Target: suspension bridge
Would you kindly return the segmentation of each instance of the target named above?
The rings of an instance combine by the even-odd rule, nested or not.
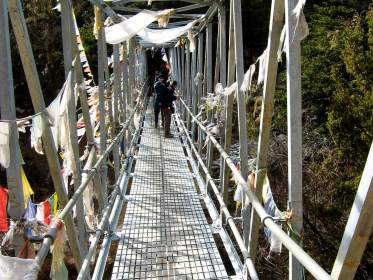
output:
[[[116,248],[115,259],[109,278],[114,279],[256,279],[269,277],[257,273],[261,263],[257,261],[258,241],[263,226],[277,242],[287,249],[289,256],[288,279],[353,279],[372,230],[373,222],[369,215],[373,209],[373,149],[369,154],[352,208],[332,271],[327,270],[304,250],[300,237],[303,229],[302,176],[302,119],[301,92],[301,40],[307,36],[308,28],[303,13],[304,0],[272,0],[267,47],[245,74],[243,55],[241,1],[194,0],[180,1],[177,7],[159,11],[151,11],[151,2],[170,2],[157,0],[150,1],[122,0],[109,1],[91,0],[95,18],[94,31],[98,48],[98,85],[94,84],[80,39],[71,0],[60,0],[57,10],[61,13],[65,82],[56,100],[46,107],[21,0],[1,1],[0,10],[0,101],[1,109],[0,132],[1,164],[6,168],[9,197],[9,217],[20,225],[25,225],[25,198],[22,186],[21,160],[17,131],[27,122],[31,122],[33,147],[46,157],[60,209],[43,235],[35,259],[25,260],[3,256],[1,262],[13,263],[7,272],[10,276],[21,263],[26,266],[16,272],[28,279],[35,279],[53,245],[53,259],[57,258],[61,232],[65,229],[79,279],[102,279],[107,276],[107,262],[111,248]],[[288,120],[288,210],[284,216],[270,213],[263,190],[268,194],[267,165],[278,61],[284,51],[286,57]],[[178,94],[182,96],[172,120],[173,139],[163,138],[162,130],[154,127],[153,98],[148,96],[148,67],[151,48],[164,48],[166,59],[171,67],[171,77],[179,82]],[[13,87],[9,32],[11,22],[36,115],[17,120]],[[263,85],[259,138],[255,166],[249,168],[248,159],[245,95],[250,91],[256,69],[259,63],[258,83]],[[239,155],[239,169],[229,153],[232,142],[233,109],[236,104],[238,113]],[[228,189],[230,176],[237,182],[236,196],[242,208],[238,215],[230,213]],[[24,246],[24,238],[14,233],[13,239],[15,251]],[[212,176],[212,166],[217,154],[220,165],[220,175]],[[128,4],[141,1],[150,5],[147,10],[133,8]],[[54,278],[62,274],[59,261],[54,268]],[[280,225],[291,222],[292,231],[286,233]],[[113,46],[112,62],[108,62],[108,44]],[[78,104],[82,117],[77,119]],[[68,182],[73,185],[74,191],[68,189]],[[99,202],[94,207],[92,196]]]

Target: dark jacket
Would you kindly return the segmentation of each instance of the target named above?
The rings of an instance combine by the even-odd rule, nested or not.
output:
[[[158,106],[163,109],[169,108],[172,109],[173,107],[173,101],[177,99],[175,95],[174,94],[174,90],[168,88],[166,82],[158,80],[154,86],[156,95],[155,106]]]

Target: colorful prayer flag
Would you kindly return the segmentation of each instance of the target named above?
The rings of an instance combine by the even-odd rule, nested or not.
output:
[[[22,184],[23,188],[24,198],[24,206],[25,210],[27,208],[29,199],[34,193],[31,187],[24,171],[23,167],[21,167]]]
[[[8,231],[7,212],[8,194],[8,190],[5,188],[1,186],[0,187],[0,232],[6,232]]]
[[[47,225],[49,225],[50,224],[51,206],[48,199],[43,202],[38,204],[37,203],[36,219],[41,222]]]

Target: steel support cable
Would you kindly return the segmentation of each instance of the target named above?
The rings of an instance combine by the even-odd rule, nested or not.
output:
[[[244,263],[248,270],[249,271],[250,279],[254,280],[259,279],[256,271],[255,266],[245,245],[241,235],[225,203],[221,195],[206,166],[198,152],[191,138],[188,133],[188,131],[178,115],[177,115],[177,121],[179,125],[182,129],[187,138],[192,150],[200,164],[200,166],[206,175],[207,179],[206,186],[206,193],[208,189],[209,182],[217,199],[220,205],[220,211],[223,212],[226,218],[226,222],[230,227],[238,245],[242,254],[244,259]]]
[[[74,193],[72,197],[67,203],[63,209],[56,217],[63,220],[66,216],[73,208],[85,189],[89,183],[97,173],[113,149],[119,142],[125,132],[128,128],[135,114],[140,107],[140,103],[138,103],[135,108],[135,109],[128,120],[123,126],[121,130],[117,135],[112,141],[104,153],[99,158],[95,165],[88,171],[87,170],[87,175],[80,185]],[[37,254],[35,259],[40,268],[49,252],[50,248],[54,241],[56,236],[57,230],[56,225],[53,224],[44,237],[44,239],[40,249]]]
[[[269,229],[299,261],[316,279],[332,279],[330,275],[314,260],[294,241],[275,223],[272,216],[268,215],[261,203],[254,193],[250,191],[245,180],[229,156],[224,150],[224,149],[214,137],[193,114],[182,99],[179,99],[192,119],[201,129],[207,136],[214,145],[229,167],[233,175],[244,191],[246,196],[261,219],[262,224],[269,228]]]

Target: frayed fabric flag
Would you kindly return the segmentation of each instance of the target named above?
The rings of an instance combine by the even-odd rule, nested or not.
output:
[[[2,186],[0,186],[0,232],[7,232],[9,228],[7,218],[7,212],[8,194],[8,190]]]
[[[42,137],[44,129],[44,124],[43,115],[41,114],[39,114],[32,119],[32,126],[30,130],[31,134],[31,147],[33,147],[37,153],[42,154],[43,154]]]
[[[8,168],[10,164],[10,149],[9,145],[10,139],[10,123],[6,122],[0,122],[0,165],[4,167],[4,168]]]
[[[262,196],[264,207],[266,211],[267,214],[273,217],[281,217],[281,213],[276,204],[274,200],[269,181],[267,174],[265,174],[265,177],[263,183]],[[281,253],[282,246],[282,242],[266,227],[264,230],[267,237],[270,243],[270,251],[273,252]]]
[[[48,200],[46,200],[36,205],[37,206],[36,215],[36,219],[41,222],[47,225],[49,225],[51,220],[50,218],[51,214],[51,206]]]
[[[26,209],[28,205],[28,202],[32,194],[33,196],[34,194],[34,192],[28,180],[24,171],[23,167],[21,167],[21,177],[23,189],[24,199],[24,208]]]
[[[171,10],[167,10],[157,11],[158,12],[148,10],[144,10],[130,18],[123,21],[119,23],[105,28],[105,32],[106,42],[110,44],[117,44],[130,39],[137,34],[137,33],[145,28],[154,21],[159,20],[161,25],[168,23],[167,19],[171,13]]]
[[[171,28],[163,29],[155,29],[145,28],[137,33],[137,35],[142,38],[141,39],[140,44],[147,43],[156,44],[158,45],[166,43],[178,38],[179,37],[191,30],[191,28],[198,22],[195,20],[183,26]],[[178,40],[180,46],[180,39],[179,41]],[[188,39],[190,39],[189,36]],[[177,45],[174,46],[177,47]]]
[[[283,27],[282,32],[281,30],[280,40],[277,52],[277,61],[280,62],[282,61],[282,53],[284,52],[286,45],[285,47],[286,29],[286,23]]]
[[[252,79],[255,72],[256,68],[255,64],[252,64],[247,71],[244,76],[243,82],[240,89],[243,93],[244,92],[250,91],[252,82]]]
[[[68,271],[65,265],[64,260],[64,244],[67,240],[65,227],[62,221],[57,220],[54,220],[53,223],[56,224],[57,230],[55,241],[52,247],[51,246],[52,255],[53,259],[52,260],[50,276],[52,280],[67,280],[68,278]]]
[[[31,221],[35,219],[36,215],[36,204],[34,204],[29,198],[28,203],[24,216],[24,217],[26,221]]]
[[[90,182],[83,192],[83,202],[85,215],[85,219],[87,224],[91,230],[94,230],[97,223],[96,218],[94,214],[94,205],[93,200],[94,192],[93,183],[91,180]]]
[[[187,36],[187,37],[189,41],[189,50],[190,52],[194,52],[196,48],[195,42],[195,38],[191,30],[189,30]]]
[[[24,259],[15,257],[11,257],[0,255],[0,274],[2,280],[16,280],[20,279],[27,280],[36,280],[39,269],[39,267],[35,259]]]
[[[56,193],[54,193],[49,199],[48,197],[48,201],[51,207],[51,221],[55,216],[56,218],[58,206],[58,198]]]
[[[266,73],[267,63],[267,57],[268,49],[265,49],[261,56],[258,58],[259,64],[259,68],[258,79],[257,83],[258,85],[264,82]]]

